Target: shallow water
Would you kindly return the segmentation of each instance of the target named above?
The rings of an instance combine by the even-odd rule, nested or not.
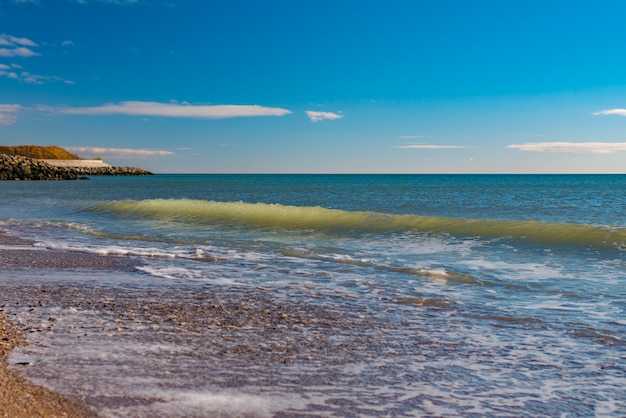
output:
[[[0,229],[32,239],[39,251],[58,250],[134,260],[126,269],[72,270],[14,267],[1,272],[4,292],[16,301],[48,284],[46,306],[11,306],[20,322],[40,324],[31,337],[42,344],[14,353],[12,361],[28,363],[27,375],[65,392],[79,394],[111,416],[152,416],[162,410],[163,415],[304,416],[615,416],[626,410],[626,271],[624,263],[626,176],[167,176],[145,178],[95,178],[89,182],[4,183]],[[218,303],[234,322],[230,328],[216,325],[211,303]]]

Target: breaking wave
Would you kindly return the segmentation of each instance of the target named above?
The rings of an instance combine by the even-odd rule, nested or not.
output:
[[[506,238],[527,240],[540,243],[589,245],[593,247],[622,248],[626,242],[626,228],[567,223],[552,223],[525,220],[519,221],[451,218],[426,216],[389,214],[365,211],[350,211],[307,206],[291,206],[276,204],[233,202],[224,202],[184,199],[150,199],[101,202],[90,207],[92,211],[117,214],[119,216],[131,216],[164,221],[174,221],[202,225],[240,226],[279,229],[302,229],[332,232],[401,232],[448,233],[456,236],[490,238]]]

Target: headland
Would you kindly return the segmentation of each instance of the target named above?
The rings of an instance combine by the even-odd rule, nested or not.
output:
[[[100,160],[85,160],[57,146],[40,146],[27,145],[23,146],[0,146],[0,180],[74,180],[94,176],[136,176],[153,175],[149,171],[135,167],[114,167]]]

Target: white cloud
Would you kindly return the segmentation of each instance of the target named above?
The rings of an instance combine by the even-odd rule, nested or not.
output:
[[[6,65],[0,64],[0,77],[5,77],[13,79],[29,84],[42,84],[53,81],[58,82],[62,82],[66,84],[75,84],[75,82],[70,80],[65,79],[61,77],[56,76],[52,76],[38,75],[23,71],[19,73],[15,71],[7,71],[7,69],[17,68],[21,68],[20,66],[14,65],[10,67]]]
[[[331,112],[309,111],[304,112],[306,113],[309,118],[312,122],[316,122],[324,120],[335,120],[343,118],[343,115]]]
[[[35,56],[39,54],[26,47],[16,47],[14,48],[0,48],[0,57],[30,57]]]
[[[515,144],[507,146],[507,148],[518,149],[522,151],[541,152],[581,153],[604,154],[613,153],[617,151],[626,151],[626,142],[617,143],[595,142],[585,142],[581,143],[569,142],[541,142],[537,143]]]
[[[68,146],[64,149],[79,154],[85,154],[92,157],[116,157],[120,158],[139,157],[143,157],[164,156],[173,155],[174,153],[169,151],[149,149],[138,149],[116,148],[91,147],[73,146]]]
[[[425,144],[414,144],[412,145],[408,145],[396,146],[393,148],[408,149],[454,149],[471,148],[466,146],[448,145]]]
[[[30,39],[17,37],[5,34],[0,34],[0,46],[4,47],[0,49],[0,57],[30,57],[40,55],[28,47],[37,47],[38,45]]]
[[[64,79],[60,77],[56,76],[50,76],[38,75],[32,74],[28,72],[21,72],[19,79],[23,82],[31,84],[44,84],[44,82],[55,81],[62,82],[68,84],[76,84],[73,81]]]
[[[37,47],[38,45],[30,39],[26,38],[21,38],[5,34],[0,34],[0,45],[5,46],[14,47],[18,45],[23,46]]]
[[[0,57],[8,58],[19,57],[26,58],[41,55],[33,50],[31,48],[40,46],[36,43],[28,38],[22,38],[0,33]],[[6,77],[30,84],[42,84],[46,82],[53,81],[63,82],[67,84],[75,84],[74,82],[57,76],[36,75],[26,71],[18,72],[9,70],[22,69],[20,65],[12,63],[10,64],[0,64],[0,77]]]
[[[626,116],[626,109],[616,108],[615,109],[611,109],[603,110],[597,112],[593,112],[593,115],[615,115]]]
[[[14,104],[0,104],[0,125],[11,125],[15,123],[17,119],[16,113],[22,108],[20,105]]]
[[[18,79],[19,77],[17,73],[12,71],[6,71],[0,70],[0,76],[2,76],[13,79]]]
[[[213,119],[243,117],[274,116],[283,116],[292,112],[286,109],[266,107],[255,105],[198,105],[171,103],[170,104],[154,102],[128,101],[115,104],[107,104],[102,106],[77,108],[60,108],[56,110],[61,113],[79,115],[125,115],[148,116],[170,117],[185,118],[202,118]]]

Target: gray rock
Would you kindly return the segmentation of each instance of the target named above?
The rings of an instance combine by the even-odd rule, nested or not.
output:
[[[104,175],[123,176],[150,175],[154,174],[140,168],[132,167],[113,167],[109,166],[99,167],[55,167],[48,164],[42,160],[13,155],[0,154],[0,180],[75,180],[80,177]]]

